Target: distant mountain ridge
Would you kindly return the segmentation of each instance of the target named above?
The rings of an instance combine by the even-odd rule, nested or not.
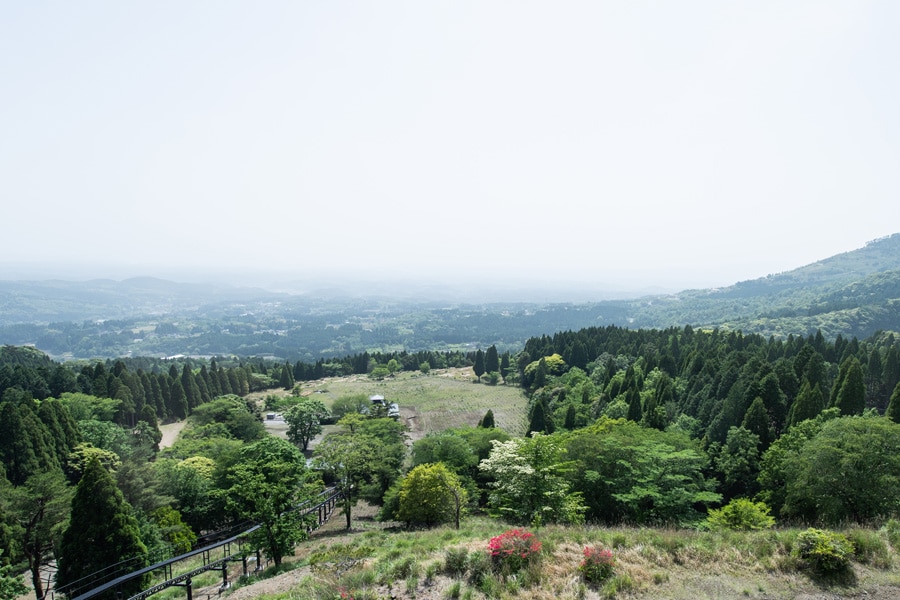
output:
[[[900,330],[900,233],[870,241],[861,249],[844,253],[789,271],[753,280],[743,281],[725,288],[685,291],[678,294],[645,298],[629,303],[630,311],[629,321],[633,326],[650,327],[691,324],[696,326],[717,327],[767,335],[807,334],[820,328],[827,338],[835,335],[866,337],[881,329]]]
[[[793,270],[720,288],[686,290],[678,293],[591,302],[532,302],[466,301],[456,297],[430,298],[417,294],[389,296],[379,287],[366,295],[312,287],[305,293],[276,292],[258,288],[201,283],[181,283],[146,277],[115,281],[0,281],[0,344],[32,345],[58,358],[234,354],[244,356],[268,356],[307,361],[353,353],[485,348],[493,344],[502,350],[518,351],[530,337],[594,326],[658,329],[688,325],[780,337],[814,334],[818,329],[830,340],[839,335],[864,339],[880,330],[900,332],[900,233],[870,242],[864,246]]]

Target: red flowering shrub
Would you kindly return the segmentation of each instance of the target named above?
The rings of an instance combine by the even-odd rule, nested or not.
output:
[[[605,580],[613,574],[615,563],[613,555],[610,550],[597,547],[585,547],[583,552],[584,557],[579,569],[586,581],[597,583]]]
[[[527,564],[540,556],[541,548],[541,542],[537,540],[533,534],[523,530],[514,529],[506,531],[502,534],[491,539],[488,546],[492,563],[497,570],[508,573],[514,573],[519,571]]]

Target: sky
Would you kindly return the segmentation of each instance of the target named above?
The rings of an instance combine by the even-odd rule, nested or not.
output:
[[[296,1],[0,2],[0,278],[167,276],[187,281],[216,275],[238,281],[248,272],[276,280],[318,273],[341,277],[511,282],[553,287],[572,281],[618,287],[714,287],[785,271],[849,250],[900,229],[900,3],[891,0],[730,2],[548,1]]]

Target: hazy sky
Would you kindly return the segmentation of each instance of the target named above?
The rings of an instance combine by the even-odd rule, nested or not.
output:
[[[0,275],[46,263],[89,266],[88,274],[165,274],[175,268],[264,269],[286,274],[313,269],[404,276],[531,277],[537,283],[564,280],[687,287],[726,284],[791,269],[851,249],[900,229],[900,1],[790,2],[487,1],[31,2],[0,0]]]

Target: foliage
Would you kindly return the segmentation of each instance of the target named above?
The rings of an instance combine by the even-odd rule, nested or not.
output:
[[[371,404],[367,395],[363,393],[359,393],[338,397],[332,404],[331,413],[336,421],[348,414],[361,414],[366,412]]]
[[[853,544],[843,534],[810,528],[797,536],[794,552],[801,559],[807,562],[815,571],[825,574],[835,574],[846,570],[850,567],[850,563],[854,550]]]
[[[444,557],[444,571],[448,574],[455,577],[460,577],[467,571],[469,552],[465,547],[450,547],[445,550]]]
[[[28,589],[23,583],[21,575],[17,573],[15,568],[11,565],[0,563],[0,600],[12,600],[27,593]],[[0,559],[4,550],[0,547]]]
[[[334,433],[329,435],[314,449],[313,467],[324,472],[328,477],[327,481],[341,490],[347,530],[351,528],[351,510],[360,497],[362,484],[370,479],[381,445],[376,437],[364,434]]]
[[[306,523],[299,513],[290,510],[310,498],[320,487],[305,466],[305,459],[297,448],[285,440],[273,436],[269,436],[242,449],[238,463],[232,466],[227,476],[230,487],[227,492],[229,506],[243,519],[258,523],[261,527],[253,535],[254,541],[262,547],[277,566],[281,564],[282,558],[293,549],[294,545],[306,537]]]
[[[615,561],[611,550],[595,546],[586,546],[583,551],[583,559],[579,566],[579,570],[586,581],[593,583],[599,583],[604,581],[611,577],[615,571]]]
[[[776,521],[770,514],[770,508],[763,502],[755,502],[746,498],[736,498],[720,509],[710,509],[706,522],[709,527],[715,529],[725,529],[745,531],[772,528]]]
[[[811,522],[838,523],[846,521],[863,522],[895,515],[900,509],[900,425],[878,416],[863,415],[837,418],[823,423],[819,432],[804,443],[800,449],[785,456],[781,466],[785,475],[785,503],[781,514],[804,518]]]
[[[70,586],[96,585],[101,582],[83,579],[110,565],[128,561],[130,571],[146,566],[146,547],[140,539],[139,528],[131,507],[124,499],[110,474],[98,460],[92,460],[88,465],[73,497],[69,524],[62,536],[59,555],[57,578],[57,591],[65,589],[68,596],[78,595],[78,589]],[[143,588],[147,581],[146,577],[129,580],[122,587],[123,593],[129,595]]]
[[[518,529],[510,529],[498,536],[491,538],[488,545],[488,550],[495,570],[505,575],[513,574],[518,572],[527,565],[540,559],[542,546],[541,542],[529,531]]]
[[[265,434],[265,430],[257,415],[250,411],[245,400],[233,394],[218,397],[207,403],[200,405],[193,409],[190,419],[196,426],[201,427],[213,424],[222,424],[229,437],[246,442],[252,442],[262,438]]]
[[[493,448],[488,458],[481,461],[480,469],[494,477],[489,502],[490,509],[496,514],[517,523],[583,523],[585,507],[580,493],[570,491],[570,484],[565,476],[572,464],[564,460],[565,450],[554,437],[536,434],[528,439],[513,439],[506,442],[493,441]]]
[[[713,491],[715,482],[707,480],[703,473],[708,461],[696,442],[678,431],[664,432],[643,427],[631,421],[602,418],[592,426],[569,434],[564,439],[568,454],[573,462],[573,488],[582,493],[588,509],[587,518],[611,522],[626,521],[637,523],[693,523],[702,518],[696,508],[720,501],[721,496]]]
[[[420,524],[429,526],[452,521],[458,529],[462,511],[467,502],[467,493],[456,474],[441,462],[432,464],[422,464],[412,469],[401,482],[399,493],[399,506],[396,518],[411,525]]]
[[[54,560],[52,552],[60,527],[68,518],[74,489],[66,485],[65,479],[60,471],[50,471],[35,475],[28,479],[24,485],[9,491],[9,496],[12,502],[12,512],[20,526],[17,540],[26,559],[36,597],[41,598],[45,595],[41,577],[42,568]]]
[[[284,418],[288,425],[287,438],[305,452],[310,442],[317,435],[321,433],[322,429],[321,422],[330,414],[322,402],[314,399],[304,398],[284,414]]]

